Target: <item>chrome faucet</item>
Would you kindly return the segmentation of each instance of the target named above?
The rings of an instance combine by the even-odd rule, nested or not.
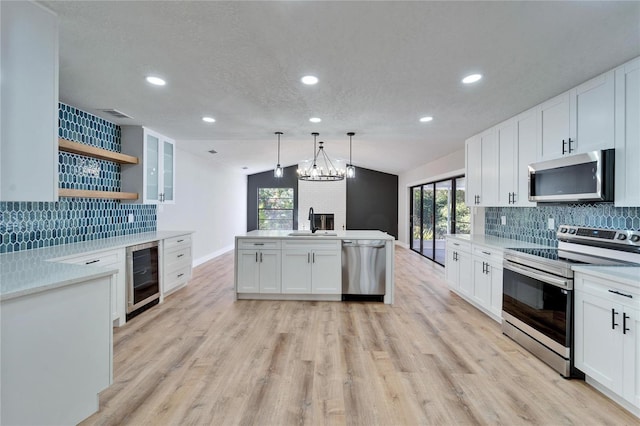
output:
[[[312,233],[314,233],[319,229],[315,227],[315,216],[313,207],[310,207],[309,211],[309,215],[308,218],[310,222],[310,229]]]

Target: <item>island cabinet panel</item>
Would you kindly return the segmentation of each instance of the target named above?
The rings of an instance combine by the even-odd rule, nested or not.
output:
[[[281,293],[281,258],[280,241],[276,240],[261,240],[240,240],[237,245],[237,293]]]
[[[318,250],[313,252],[312,261],[312,294],[341,294],[342,290],[341,277],[341,253],[339,249],[334,251],[328,250]]]
[[[282,292],[294,294],[341,294],[341,254],[339,241],[296,240],[283,242],[282,272]]]
[[[111,280],[108,275],[65,286],[0,302],[0,322],[2,341],[0,348],[2,387],[0,403],[0,425],[64,425],[77,424],[98,410],[98,394],[112,383],[112,371]]]

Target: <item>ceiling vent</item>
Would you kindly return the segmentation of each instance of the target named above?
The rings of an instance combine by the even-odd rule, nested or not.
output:
[[[126,119],[131,119],[133,118],[115,109],[101,109],[99,110],[110,115],[117,118]]]
[[[217,150],[216,152],[214,149],[207,151],[211,154],[217,154]]]

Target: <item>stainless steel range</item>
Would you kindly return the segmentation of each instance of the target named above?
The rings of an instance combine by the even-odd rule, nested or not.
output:
[[[573,362],[573,275],[572,266],[580,264],[599,265],[623,265],[640,264],[640,231],[624,230],[614,230],[561,225],[557,230],[558,248],[528,248],[506,249],[504,255],[503,296],[503,332],[549,365],[565,377],[583,377],[582,373],[575,369]]]

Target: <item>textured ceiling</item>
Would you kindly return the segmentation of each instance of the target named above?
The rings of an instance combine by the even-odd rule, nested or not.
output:
[[[357,132],[353,140],[354,165],[397,174],[461,149],[466,138],[640,54],[640,2],[307,2],[155,2],[43,1],[60,17],[60,100],[123,124],[142,124],[176,139],[180,148],[208,158],[214,166],[228,166],[248,174],[273,169],[276,159],[274,131],[283,131],[281,163],[290,166],[312,155],[312,131],[318,131],[331,157],[348,158],[348,131]],[[471,72],[480,72],[486,77],[477,85],[463,86],[459,80]],[[166,87],[152,87],[143,80],[150,73],[166,78]],[[109,108],[120,110],[133,118],[117,120],[97,110]],[[299,79],[306,74],[315,74],[321,81],[315,86],[304,86]],[[203,115],[215,116],[217,123],[207,124],[200,120]],[[420,124],[419,117],[432,114],[434,121]],[[324,119],[319,125],[307,121],[312,115]]]

